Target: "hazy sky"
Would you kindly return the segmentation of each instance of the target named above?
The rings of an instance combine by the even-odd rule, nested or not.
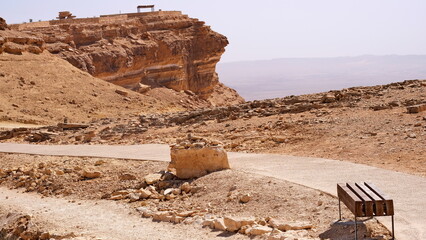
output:
[[[3,1],[0,10],[0,16],[4,18],[10,23],[18,23],[26,21],[31,18],[36,21],[54,19],[59,11],[69,10],[79,17],[89,17],[122,12],[135,12],[138,4],[154,4],[163,10],[180,10],[192,17],[198,18],[204,21],[216,31],[226,35],[230,42],[222,62],[294,57],[321,57],[350,56],[368,54],[382,55],[395,54],[403,55],[412,54],[426,54],[426,0],[267,0],[263,1],[241,0],[217,0],[213,1],[193,0],[155,0],[149,1],[117,0],[40,0],[36,1],[20,0]]]

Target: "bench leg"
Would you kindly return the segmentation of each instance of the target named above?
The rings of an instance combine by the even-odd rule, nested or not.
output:
[[[342,219],[341,214],[341,201],[339,197],[339,206],[338,204],[339,208],[339,221],[343,220]]]
[[[357,227],[357,218],[355,215],[355,240],[359,239],[358,238]]]
[[[395,240],[394,223],[394,215],[390,216],[392,217],[392,240]]]

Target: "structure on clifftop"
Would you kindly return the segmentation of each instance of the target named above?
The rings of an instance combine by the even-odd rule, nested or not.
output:
[[[153,12],[155,11],[155,5],[140,5],[138,6],[137,7],[137,12],[140,13],[141,11],[141,9],[145,9],[150,8],[152,13]]]
[[[65,19],[73,19],[77,17],[75,16],[73,16],[71,12],[67,11],[61,11],[63,12],[59,12],[59,16],[56,18],[60,20]]]

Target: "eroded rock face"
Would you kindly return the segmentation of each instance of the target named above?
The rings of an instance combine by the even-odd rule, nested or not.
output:
[[[220,143],[189,135],[188,139],[180,140],[178,144],[171,147],[171,161],[168,168],[170,171],[174,172],[177,177],[181,179],[188,179],[201,177],[211,172],[222,170],[230,168],[226,151],[221,147]]]
[[[19,55],[25,52],[33,53],[38,54],[42,53],[44,49],[44,40],[31,34],[6,29],[0,32],[0,54],[4,52],[6,53]],[[0,29],[1,27],[1,20],[0,22]]]
[[[216,65],[224,51],[228,42],[226,37],[213,31],[201,21],[191,18],[179,12],[172,12],[160,11],[158,12],[112,15],[104,16],[97,18],[61,20],[46,22],[30,23],[12,26],[17,29],[37,33],[46,41],[48,51],[65,59],[75,66],[95,76],[136,91],[146,91],[140,86],[164,86],[178,91],[189,90],[201,97],[206,99],[214,92],[214,88],[218,83],[218,77],[215,71]]]
[[[5,20],[6,19],[4,19],[0,17],[0,30],[4,30],[8,29],[8,26]]]

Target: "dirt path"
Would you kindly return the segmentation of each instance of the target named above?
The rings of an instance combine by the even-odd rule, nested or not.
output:
[[[96,201],[78,200],[74,202],[66,199],[61,199],[45,197],[43,198],[38,195],[29,193],[23,193],[0,187],[0,204],[4,210],[12,212],[18,211],[26,214],[33,215],[37,222],[43,222],[51,233],[67,235],[66,234],[74,233],[77,237],[83,235],[85,239],[114,239],[118,240],[163,239],[179,239],[183,240],[190,239],[211,239],[216,237],[220,232],[213,232],[195,225],[175,225],[167,223],[159,223],[146,219],[142,218],[128,207],[112,201]],[[244,239],[243,235],[235,235],[226,238],[229,239]]]
[[[426,178],[363,165],[340,161],[315,158],[296,157],[283,155],[261,154],[229,153],[230,164],[234,169],[290,181],[335,195],[336,193],[335,187],[337,182],[372,181],[395,200],[395,227],[397,240],[426,239],[426,194]],[[135,159],[169,161],[169,147],[165,145],[100,146],[83,145],[63,146],[4,144],[0,144],[0,152],[16,152],[33,154],[60,155],[109,157]],[[381,217],[380,221],[390,228],[390,217]]]

